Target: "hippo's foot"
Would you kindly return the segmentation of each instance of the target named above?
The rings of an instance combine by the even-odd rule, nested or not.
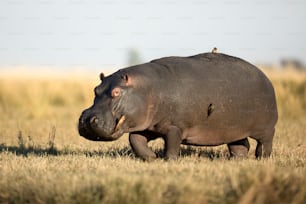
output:
[[[129,136],[129,138],[130,144],[135,154],[139,157],[146,161],[151,161],[156,159],[156,154],[149,148],[147,144],[149,140],[146,136],[136,133],[131,133]]]
[[[233,158],[243,158],[247,157],[247,156],[250,146],[247,138],[241,140],[239,140],[228,144],[229,151],[230,153],[230,157]]]
[[[256,158],[259,159],[262,157],[266,158],[270,156],[272,151],[272,146],[273,138],[275,131],[274,127],[272,130],[268,131],[266,131],[263,133],[254,137],[251,138],[254,138],[257,142],[257,144],[255,154]]]

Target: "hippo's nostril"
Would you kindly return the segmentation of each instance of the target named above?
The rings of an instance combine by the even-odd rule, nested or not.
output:
[[[90,124],[93,125],[97,125],[99,121],[99,119],[95,116],[93,116],[90,120]]]

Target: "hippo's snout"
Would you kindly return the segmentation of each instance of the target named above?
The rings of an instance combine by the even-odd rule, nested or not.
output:
[[[111,141],[117,139],[113,134],[116,131],[118,131],[118,120],[117,118],[114,122],[110,122],[114,119],[110,118],[107,120],[103,117],[98,114],[92,113],[92,111],[88,109],[83,112],[80,117],[78,126],[79,134],[85,138],[89,140],[98,141]],[[119,121],[119,126],[120,126],[123,121],[121,121],[123,120]]]
[[[79,121],[78,127],[79,133],[80,135],[88,139],[92,140],[94,139],[95,133],[92,131],[99,126],[98,125],[99,119],[95,116],[87,116],[87,114],[85,112],[80,116]]]
[[[99,125],[103,126],[103,120],[99,119],[98,117],[94,115],[94,116],[87,117],[81,116],[79,120],[79,130],[83,131],[84,130],[88,130],[98,128]]]

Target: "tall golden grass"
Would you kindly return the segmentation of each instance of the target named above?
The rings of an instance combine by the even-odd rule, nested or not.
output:
[[[263,68],[263,70],[266,74],[271,79],[273,84],[275,88],[279,112],[281,117],[298,117],[305,114],[306,106],[306,75],[305,71],[300,71],[293,69],[289,69],[279,70]]]
[[[190,147],[182,146],[180,158],[176,161],[167,162],[161,159],[151,162],[144,162],[136,159],[128,143],[127,135],[116,141],[109,143],[88,141],[78,136],[77,123],[80,112],[91,104],[93,99],[93,87],[99,83],[98,76],[75,76],[70,77],[42,76],[38,78],[2,75],[0,80],[0,203],[242,203],[306,203],[306,144],[305,140],[306,128],[306,73],[293,70],[277,70],[263,69],[271,80],[275,88],[280,116],[276,129],[272,158],[257,161],[254,156],[255,144],[252,140],[248,159],[238,160],[228,160],[227,146],[209,147]],[[150,144],[154,151],[162,155],[163,141],[157,140]]]

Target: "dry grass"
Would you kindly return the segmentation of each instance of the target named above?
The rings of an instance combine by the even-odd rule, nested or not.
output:
[[[181,157],[176,161],[167,162],[161,159],[153,162],[143,162],[135,157],[129,146],[126,135],[117,141],[109,143],[90,142],[78,136],[76,127],[80,111],[91,104],[93,96],[93,86],[98,83],[98,79],[90,77],[77,77],[61,79],[55,77],[35,79],[1,77],[0,84],[0,203],[242,203],[306,203],[306,144],[305,140],[306,128],[306,74],[291,70],[286,73],[278,71],[265,70],[275,85],[280,115],[274,142],[273,154],[271,158],[258,161],[254,159],[254,149],[255,143],[251,142],[251,148],[248,159],[242,160],[228,160],[227,146],[211,147],[190,147],[182,146]],[[158,154],[162,155],[162,141],[158,140],[150,144]]]

